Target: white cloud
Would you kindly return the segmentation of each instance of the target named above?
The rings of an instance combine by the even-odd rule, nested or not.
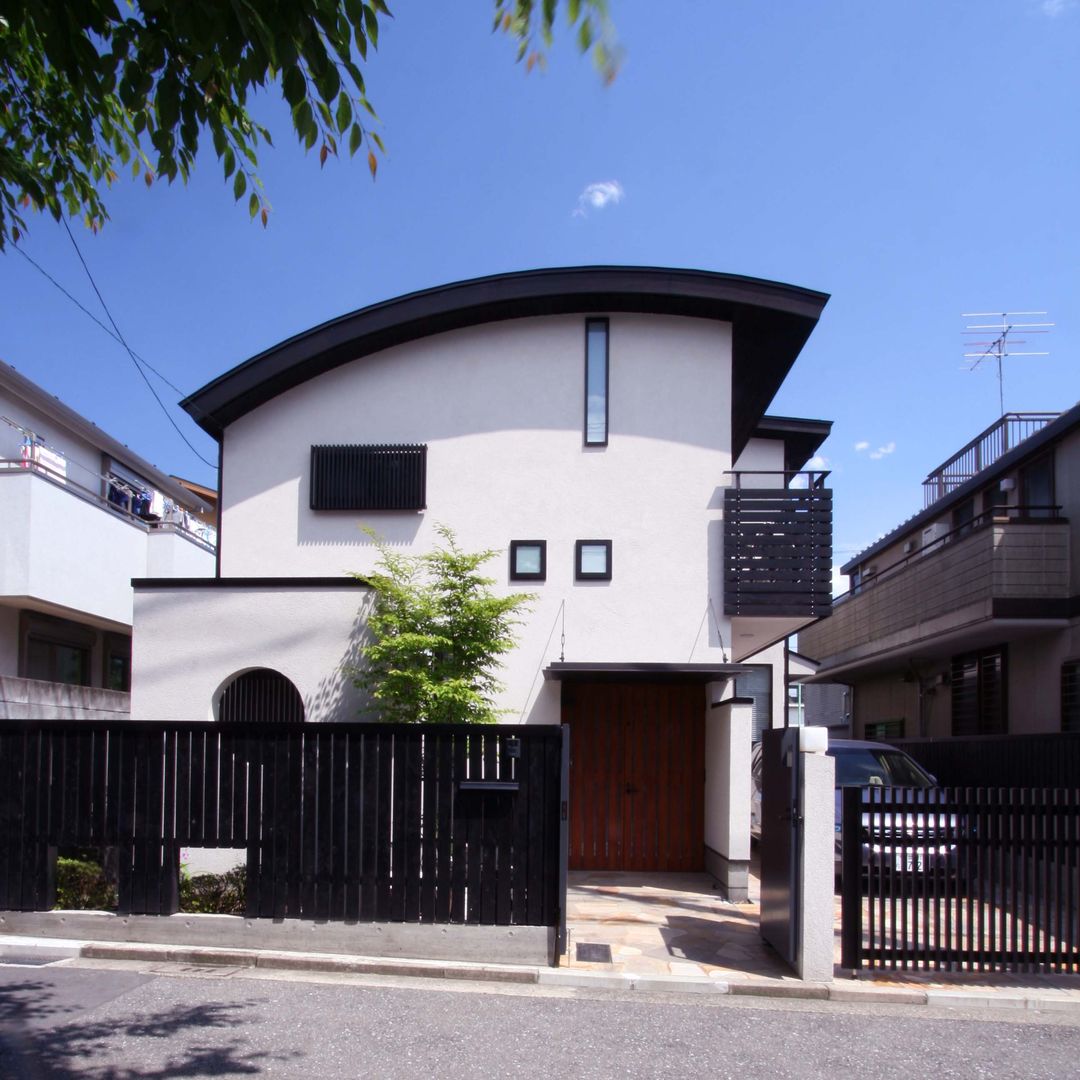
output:
[[[574,217],[585,217],[590,210],[601,210],[610,205],[618,204],[624,196],[624,189],[616,179],[588,184],[579,195],[576,207],[573,212]]]
[[[854,448],[857,452],[861,452],[869,449],[870,444],[867,440],[862,440],[854,444]]]
[[[1076,6],[1076,0],[1041,0],[1039,5],[1042,13],[1051,18],[1055,18],[1070,10]]]
[[[893,453],[896,447],[895,441],[891,441],[881,446],[876,450],[870,453],[869,457],[874,460],[879,460],[885,456]]]
[[[830,459],[820,454],[811,458],[804,467],[809,470],[824,470],[830,468]]]

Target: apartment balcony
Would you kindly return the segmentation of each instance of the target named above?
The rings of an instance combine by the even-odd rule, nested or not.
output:
[[[986,517],[953,532],[931,547],[917,551],[865,581],[857,591],[836,599],[831,618],[800,631],[798,651],[821,662],[819,677],[830,673],[842,680],[844,673],[871,673],[875,667],[887,666],[906,657],[932,658],[981,647],[1002,637],[1038,631],[1064,622],[1070,590],[1070,546],[1068,522],[1063,518]]]
[[[824,487],[825,472],[767,474],[735,472],[733,485],[725,490],[724,513],[724,611],[732,618],[782,620],[794,627],[831,613],[832,491]]]
[[[102,496],[36,463],[0,461],[0,565],[0,603],[30,606],[59,614],[79,612],[107,622],[129,627],[132,620],[131,578],[147,576],[205,576],[214,574],[214,549],[211,543],[178,523],[147,521],[117,507]]]

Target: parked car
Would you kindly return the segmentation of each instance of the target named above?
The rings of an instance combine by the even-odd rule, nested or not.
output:
[[[832,740],[827,752],[835,761],[836,776],[835,807],[836,822],[835,867],[839,876],[841,852],[841,791],[848,787],[864,788],[863,800],[868,806],[872,803],[871,787],[903,788],[910,791],[910,808],[902,813],[867,810],[862,817],[864,871],[878,867],[902,873],[923,873],[929,871],[955,872],[957,823],[955,814],[936,813],[931,809],[940,796],[937,780],[901,749],[881,743],[856,740]],[[761,836],[761,807],[762,747],[760,743],[752,749],[751,838],[757,842]]]

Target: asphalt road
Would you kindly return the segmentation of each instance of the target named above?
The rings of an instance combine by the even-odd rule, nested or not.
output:
[[[784,1080],[788,1078],[991,1078],[995,1080],[1080,1077],[1080,1018],[1060,1014],[994,1013],[986,1009],[955,1013],[913,1006],[849,1006],[832,1003],[608,994],[507,987],[495,991],[457,984],[383,981],[343,976],[264,976],[249,971],[64,961],[62,965],[0,966],[0,1075],[6,1080],[53,1078],[293,1077],[314,1080],[362,1077],[694,1077]]]

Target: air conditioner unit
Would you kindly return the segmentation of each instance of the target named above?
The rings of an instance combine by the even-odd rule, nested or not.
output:
[[[949,523],[943,521],[939,521],[925,527],[922,531],[922,539],[921,548],[924,552],[929,548],[939,543],[951,530]]]

